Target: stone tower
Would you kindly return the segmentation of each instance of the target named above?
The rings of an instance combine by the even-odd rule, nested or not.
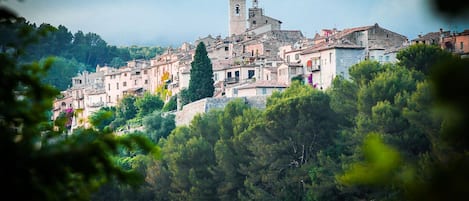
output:
[[[246,0],[230,0],[229,13],[229,21],[230,25],[229,30],[229,36],[235,35],[239,35],[245,32],[246,30],[247,19],[246,14]]]

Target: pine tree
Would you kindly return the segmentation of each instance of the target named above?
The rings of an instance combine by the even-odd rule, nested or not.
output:
[[[214,85],[212,63],[208,56],[205,44],[202,42],[197,45],[194,61],[191,64],[191,70],[189,88],[189,95],[191,101],[196,101],[208,97],[212,97],[214,93]]]

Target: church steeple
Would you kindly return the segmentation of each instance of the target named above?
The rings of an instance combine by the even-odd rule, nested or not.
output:
[[[230,36],[235,35],[239,35],[245,32],[246,30],[247,17],[246,16],[246,0],[229,0],[230,5],[228,6],[230,7],[229,12],[229,17],[230,27],[229,32]]]
[[[252,4],[253,8],[258,8],[258,0],[253,0],[253,6]]]

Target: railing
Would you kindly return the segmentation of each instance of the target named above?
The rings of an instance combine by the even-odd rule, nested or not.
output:
[[[240,82],[239,81],[239,77],[228,77],[230,78],[226,78],[225,81],[227,84],[232,84]]]
[[[309,72],[313,72],[320,71],[321,70],[321,66],[319,65],[314,65],[311,67],[307,67],[307,69]]]
[[[96,103],[91,103],[87,104],[87,106],[92,108],[103,107],[104,106],[104,102],[94,102]]]

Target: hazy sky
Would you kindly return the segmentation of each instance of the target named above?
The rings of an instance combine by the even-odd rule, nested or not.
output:
[[[0,0],[0,4],[7,5],[29,21],[39,24],[46,22],[55,26],[64,25],[74,33],[79,30],[86,32],[93,32],[98,34],[111,45],[171,45],[175,46],[185,42],[192,42],[200,37],[204,37],[210,34],[214,36],[219,35],[225,37],[228,33],[228,0],[25,0],[21,2],[14,0],[9,0],[5,2]],[[441,28],[460,31],[464,29],[469,29],[469,20],[464,21],[445,21],[433,12],[427,0],[260,0],[259,6],[263,8],[266,15],[281,20],[283,29],[302,31],[305,36],[312,37],[322,29],[334,27],[340,29],[378,24],[382,27],[407,36],[410,40],[415,38],[418,34],[437,31]],[[251,6],[251,0],[247,0],[247,5]]]

